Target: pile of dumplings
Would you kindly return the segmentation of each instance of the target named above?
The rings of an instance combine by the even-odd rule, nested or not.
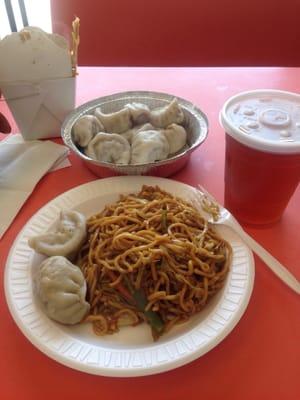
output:
[[[132,164],[144,164],[167,159],[169,157],[175,154],[185,146],[187,141],[187,135],[186,131],[182,125],[184,122],[184,113],[175,97],[170,103],[161,108],[150,110],[147,105],[140,103],[134,103],[126,104],[123,109],[109,114],[103,113],[100,107],[96,108],[93,115],[85,115],[78,119],[73,127],[73,139],[75,143],[83,152],[86,155],[92,159],[104,162],[127,165]]]
[[[70,210],[61,212],[59,220],[54,230],[48,233],[31,237],[28,242],[29,246],[39,253],[48,257],[35,269],[33,276],[35,290],[43,306],[47,316],[56,321],[64,324],[71,325],[79,323],[89,312],[90,306],[86,299],[87,285],[81,269],[71,262],[83,243],[86,237],[86,217],[77,211]]]

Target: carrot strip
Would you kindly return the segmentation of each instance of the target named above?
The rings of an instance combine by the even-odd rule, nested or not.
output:
[[[126,299],[132,302],[134,301],[133,297],[132,296],[128,290],[121,284],[123,283],[118,283],[115,287]],[[107,268],[106,272],[112,281],[115,281],[117,278],[113,271],[112,271],[108,269]]]

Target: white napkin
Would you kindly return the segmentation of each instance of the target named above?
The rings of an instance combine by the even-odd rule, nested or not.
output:
[[[59,164],[66,159],[69,152],[68,147],[49,141],[41,141],[37,140],[28,142],[24,141],[21,135],[11,135],[0,143],[0,239],[10,225],[20,209],[29,196],[40,179],[49,171],[53,169],[57,169]]]

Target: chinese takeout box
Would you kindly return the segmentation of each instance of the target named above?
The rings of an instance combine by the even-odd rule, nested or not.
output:
[[[74,74],[74,55],[70,49],[67,42],[62,36],[55,34],[48,34],[39,28],[27,27],[21,31],[10,34],[0,41],[0,88],[24,139],[29,140],[60,136],[61,124],[66,116],[75,106],[76,72]]]

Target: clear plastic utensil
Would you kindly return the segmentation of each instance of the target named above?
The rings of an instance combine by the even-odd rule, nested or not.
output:
[[[191,195],[190,200],[194,206],[204,212],[207,219],[211,224],[220,224],[228,226],[237,233],[240,237],[265,263],[283,282],[298,294],[300,294],[300,283],[287,269],[248,234],[243,229],[239,223],[231,213],[217,202],[202,186],[198,185],[199,189],[196,189]]]

